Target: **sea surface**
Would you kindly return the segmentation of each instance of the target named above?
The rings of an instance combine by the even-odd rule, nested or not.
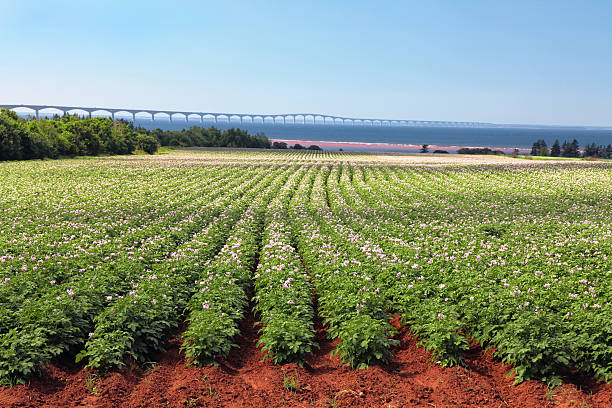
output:
[[[216,127],[223,130],[231,127],[245,129],[252,133],[263,132],[269,139],[287,141],[291,144],[302,141],[304,145],[317,144],[327,150],[353,150],[398,151],[410,152],[419,150],[422,144],[430,144],[430,150],[441,149],[453,154],[459,147],[487,147],[510,151],[517,147],[522,151],[529,150],[536,140],[544,139],[550,148],[557,138],[561,143],[577,139],[582,147],[591,143],[602,145],[612,144],[612,129],[577,127],[538,127],[518,126],[480,127],[396,126],[298,124],[251,123],[235,121],[229,122],[220,120],[216,123],[208,119],[201,123],[193,117],[189,122],[176,118],[171,122],[166,119],[156,119],[153,123],[150,119],[136,118],[136,125],[151,129],[160,128],[165,130],[187,128],[193,126]]]
[[[547,127],[537,128],[513,127],[447,127],[344,125],[302,124],[280,124],[242,123],[234,120],[230,123],[206,121],[202,124],[198,121],[194,120],[187,123],[183,120],[158,120],[154,122],[137,118],[136,124],[146,128],[177,129],[193,126],[214,126],[221,129],[236,127],[245,129],[252,133],[262,132],[271,139],[289,141],[290,143],[303,141],[305,145],[317,144],[326,149],[397,151],[417,151],[422,144],[430,144],[430,150],[439,148],[453,153],[458,147],[483,147],[500,148],[507,151],[518,148],[522,151],[529,149],[535,140],[544,139],[550,147],[557,138],[561,142],[577,139],[581,146],[592,143],[607,145],[612,143],[612,129]]]

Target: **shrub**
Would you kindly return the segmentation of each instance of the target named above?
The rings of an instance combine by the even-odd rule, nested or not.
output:
[[[27,131],[24,125],[24,121],[19,118],[16,113],[5,109],[0,110],[0,160],[19,160],[23,158],[23,141],[27,136]]]
[[[159,148],[159,141],[152,136],[144,134],[138,134],[137,139],[137,144],[140,149],[150,154],[154,154]]]

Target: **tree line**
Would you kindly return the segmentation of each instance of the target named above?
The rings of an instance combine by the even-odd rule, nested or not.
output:
[[[250,135],[246,130],[234,128],[227,129],[222,131],[214,127],[205,128],[197,126],[190,127],[192,128],[177,130],[164,130],[160,129],[150,130],[140,127],[136,129],[139,132],[153,137],[158,140],[161,146],[188,147],[222,147],[245,148],[284,149],[292,148],[297,149],[322,150],[316,145],[305,147],[299,144],[292,146],[288,146],[287,143],[276,141],[272,143],[263,132],[259,132],[254,135]]]
[[[130,123],[123,121],[113,121],[107,118],[87,118],[81,119],[76,116],[68,115],[51,119],[27,120],[20,117],[13,111],[2,109],[0,113],[0,160],[13,160],[55,158],[65,156],[111,154],[128,154],[139,148],[153,154],[157,149],[159,144],[155,139],[145,134],[136,132]]]
[[[457,150],[456,153],[459,154],[487,155],[504,155],[505,153],[500,150],[493,150],[487,147],[482,148],[478,147],[475,148],[465,147]],[[420,150],[420,153],[429,153],[429,144],[423,144]],[[449,152],[445,150],[434,150],[433,153],[436,154],[448,154]]]
[[[140,127],[136,129],[137,131],[155,138],[161,146],[184,147],[223,147],[246,148],[271,148],[271,144],[268,138],[262,133],[251,135],[245,130],[233,128],[222,131],[214,127],[206,128],[194,126],[190,128],[178,130],[166,130],[158,129],[150,130]]]
[[[550,148],[548,146],[545,140],[541,139],[533,143],[531,151],[532,156],[568,157],[588,157],[612,159],[612,147],[611,143],[606,146],[593,143],[586,145],[581,152],[579,142],[575,139],[571,142],[565,141],[562,145],[557,138]]]
[[[154,153],[162,146],[193,147],[282,148],[289,147],[283,142],[272,143],[262,132],[251,136],[246,130],[232,128],[222,131],[213,127],[207,129],[195,126],[189,129],[177,130],[150,130],[140,127],[135,128],[133,123],[122,120],[113,120],[103,117],[91,118],[87,117],[81,118],[75,115],[56,116],[51,119],[35,119],[27,120],[18,116],[16,112],[5,109],[0,109],[0,161],[66,157],[86,155],[91,156],[103,154],[111,155],[132,153],[136,150],[141,150],[150,154]],[[309,146],[310,150],[320,150],[319,146]],[[305,147],[297,145],[292,148],[300,149]]]
[[[272,143],[272,148],[275,149],[286,149],[305,150],[303,149],[310,150],[315,150],[319,151],[322,150],[319,146],[315,145],[311,145],[307,147],[297,143],[292,146],[289,146],[286,142],[282,142],[276,141]]]

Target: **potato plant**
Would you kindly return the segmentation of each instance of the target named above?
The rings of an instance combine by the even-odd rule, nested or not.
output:
[[[527,162],[507,158],[469,159],[380,155],[334,152],[179,151],[159,156],[123,156],[88,159],[0,163],[0,386],[22,383],[56,358],[72,358],[101,372],[122,367],[132,359],[139,363],[158,357],[170,336],[179,336],[186,364],[216,364],[233,352],[242,319],[252,312],[261,325],[258,341],[265,357],[276,363],[306,363],[317,346],[314,319],[320,316],[324,332],[338,343],[332,354],[356,369],[389,362],[398,343],[392,318],[408,328],[431,353],[432,362],[447,366],[464,364],[464,352],[474,343],[495,350],[494,356],[510,366],[516,382],[537,378],[555,386],[574,371],[612,382],[612,166],[605,162]]]

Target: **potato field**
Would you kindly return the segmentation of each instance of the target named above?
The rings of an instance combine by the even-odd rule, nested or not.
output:
[[[434,392],[403,400],[406,395],[379,400],[380,395],[318,391],[306,379],[316,382],[316,355],[336,361],[335,369],[356,376],[378,369],[402,371],[398,357],[409,338],[435,369],[470,373],[476,351],[510,375],[504,387],[532,386],[543,393],[581,378],[594,384],[590,394],[605,393],[601,400],[589,400],[594,407],[612,393],[612,162],[532,161],[504,157],[366,154],[339,152],[216,150],[177,150],[169,154],[0,163],[0,400],[19,407],[18,392],[50,378],[49,367],[61,367],[102,391],[106,377],[138,372],[141,377],[173,348],[181,370],[223,370],[224,382],[240,371],[231,362],[248,351],[262,365],[273,368],[286,406],[413,406],[424,406]],[[242,406],[233,390],[221,399],[223,385],[209,391],[147,406]],[[91,407],[108,403],[88,387]],[[294,385],[285,382],[293,373],[303,373]],[[245,336],[251,336],[253,347],[243,349]],[[39,388],[39,406],[49,401]],[[280,399],[269,399],[270,406],[281,406]]]

